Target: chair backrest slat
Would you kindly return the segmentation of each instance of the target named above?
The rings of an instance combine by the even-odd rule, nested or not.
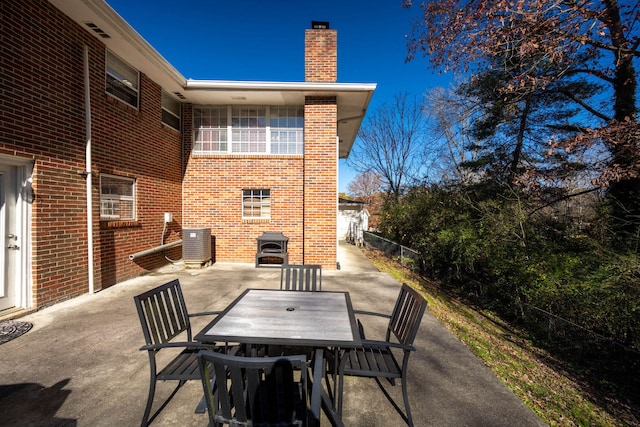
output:
[[[156,316],[156,320],[158,325],[158,329],[162,331],[162,342],[166,342],[176,328],[172,328],[172,324],[170,323],[172,315],[170,306],[168,306],[166,302],[167,294],[167,290],[165,289],[150,298],[152,299],[154,308],[154,316]]]
[[[390,319],[387,334],[387,340],[392,332],[401,344],[405,344],[412,345],[418,331],[420,323],[427,305],[427,301],[416,291],[406,284],[403,284]]]
[[[281,267],[281,277],[280,290],[321,291],[322,283],[322,269],[320,265],[304,265],[286,264]]]
[[[221,364],[215,364],[211,365],[207,364],[200,364],[200,367],[203,371],[202,378],[205,379],[208,386],[205,391],[205,397],[208,403],[208,407],[211,407],[209,403],[213,403],[213,408],[219,408],[223,417],[231,416],[232,405],[231,400],[231,395],[226,392],[222,392],[222,387],[225,391],[228,384],[222,382],[222,379],[227,379],[227,374],[226,367]],[[209,372],[210,366],[215,373],[215,375],[217,388],[220,392],[215,393],[215,399],[214,396],[212,386],[212,377]]]
[[[246,400],[246,407],[238,408],[248,414],[253,414],[253,417],[264,420],[268,419],[268,414],[266,411],[268,404],[266,393],[259,393],[260,384],[263,379],[261,370],[255,369],[249,369],[245,371],[247,396],[252,396],[252,398]],[[242,393],[243,389],[240,383],[235,383],[238,385],[237,390]]]
[[[165,343],[171,340],[178,335],[186,331],[188,341],[192,341],[190,322],[180,285],[177,279],[134,297],[135,302],[143,329],[145,340],[147,344],[154,344]]]
[[[241,369],[234,369],[228,366],[226,367],[229,372],[230,383],[229,396],[230,394],[229,401],[231,405],[228,412],[224,414],[224,417],[230,419],[235,418],[235,420],[243,423],[249,421],[249,412],[245,400],[247,397],[244,392],[243,385],[245,376]],[[253,376],[251,372],[247,372],[246,375],[247,379]],[[231,408],[235,408],[235,413],[232,415]],[[225,376],[217,378],[227,378]],[[221,389],[219,392],[222,393]]]

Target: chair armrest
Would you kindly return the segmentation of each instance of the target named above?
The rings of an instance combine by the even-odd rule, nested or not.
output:
[[[404,344],[393,342],[386,341],[368,340],[362,340],[362,347],[385,348],[396,348],[408,351],[416,351],[416,348],[412,345]]]
[[[391,319],[391,316],[386,314],[375,312],[360,310],[354,310],[354,314],[359,315],[375,316],[384,318],[389,319]],[[360,319],[357,319],[358,326],[359,332],[361,339],[366,339],[365,333],[364,331],[364,327]]]
[[[180,348],[203,349],[211,349],[217,347],[213,345],[202,344],[195,342],[168,342],[166,343],[157,344],[149,345],[145,345],[140,348],[140,350],[145,350],[150,351],[159,350],[165,348]]]
[[[390,315],[381,313],[367,311],[359,310],[354,310],[355,315],[356,314],[367,315],[382,317],[390,319],[391,317]]]
[[[206,311],[208,312],[190,313],[189,312],[189,317],[193,317],[209,315],[217,315],[223,312],[221,311]]]

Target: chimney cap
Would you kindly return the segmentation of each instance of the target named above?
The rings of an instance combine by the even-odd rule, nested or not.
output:
[[[330,28],[329,23],[328,21],[312,21],[311,24],[311,28],[314,29],[328,29]]]

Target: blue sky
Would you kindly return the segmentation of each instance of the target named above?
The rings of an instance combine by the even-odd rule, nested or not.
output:
[[[330,21],[330,27],[338,31],[338,83],[378,83],[368,111],[369,115],[382,103],[391,101],[394,95],[403,92],[419,95],[431,87],[448,85],[448,78],[432,73],[428,68],[428,62],[423,57],[406,64],[406,35],[410,30],[410,24],[420,11],[418,6],[407,9],[401,7],[401,0],[225,0],[186,0],[179,2],[172,0],[105,0],[121,16],[186,78],[221,80],[271,81],[304,81],[304,32],[312,21]],[[344,191],[355,174],[341,159],[339,190]]]

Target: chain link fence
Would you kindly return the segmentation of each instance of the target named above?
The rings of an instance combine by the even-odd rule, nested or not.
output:
[[[640,350],[630,347],[536,306],[528,304],[520,306],[521,320],[525,328],[538,343],[563,355],[564,360],[579,360],[581,366],[593,364],[589,369],[592,374],[609,379],[640,375]],[[408,266],[420,273],[424,273],[423,263],[419,252],[370,232],[364,231],[362,235],[366,245],[379,249],[390,257],[399,259],[403,265]]]
[[[594,346],[598,348],[610,348],[612,352],[623,352],[635,358],[640,362],[640,350],[625,345],[613,339],[579,325],[571,321],[536,306],[529,304],[524,304],[523,309],[523,318],[529,330],[535,331],[536,335],[557,346],[571,350],[578,348],[583,348],[589,346]]]
[[[525,329],[529,331],[531,337],[535,337],[536,345],[547,349],[552,353],[565,361],[569,367],[579,367],[580,375],[587,375],[590,382],[606,385],[616,384],[625,394],[636,395],[640,389],[640,351],[601,334],[593,331],[533,305],[525,304],[523,308],[523,319]]]
[[[423,270],[421,254],[417,251],[367,231],[362,232],[365,243],[382,251],[389,256],[398,258],[402,265],[407,266],[411,266],[412,269],[422,272]]]
[[[563,347],[571,348],[584,347],[590,345],[600,348],[607,347],[633,355],[640,361],[640,350],[626,346],[610,338],[579,325],[571,321],[531,304],[523,304],[521,308],[522,319],[527,326],[535,335],[544,339],[548,342]],[[382,251],[389,256],[397,258],[405,265],[410,264],[417,267],[422,267],[421,253],[417,251],[365,230],[362,234],[365,243]],[[422,268],[417,271],[424,272]]]

